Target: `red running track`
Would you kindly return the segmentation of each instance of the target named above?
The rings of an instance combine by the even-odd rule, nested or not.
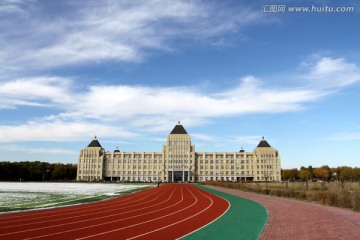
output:
[[[168,184],[121,197],[99,202],[61,208],[0,215],[0,239],[34,239],[38,240],[49,239],[92,239],[175,239],[190,233],[213,221],[227,211],[229,204],[226,200],[188,184]]]

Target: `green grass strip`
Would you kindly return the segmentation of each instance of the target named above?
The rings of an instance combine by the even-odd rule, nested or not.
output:
[[[196,240],[200,239],[213,240],[220,240],[235,239],[240,240],[244,239],[248,240],[257,239],[261,233],[266,223],[268,215],[265,207],[259,203],[240,197],[212,189],[197,184],[197,187],[225,199],[229,201],[231,205],[228,211],[223,216],[212,223],[189,235],[185,236],[182,240]]]

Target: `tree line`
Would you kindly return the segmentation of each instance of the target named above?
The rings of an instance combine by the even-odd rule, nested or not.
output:
[[[0,181],[68,181],[76,179],[77,169],[77,164],[72,164],[52,163],[36,161],[33,162],[27,161],[23,162],[0,162]]]
[[[305,181],[317,180],[324,181],[360,181],[360,168],[355,167],[355,168],[344,166],[333,168],[328,167],[330,166],[325,165],[320,167],[314,168],[311,166],[306,167],[302,166],[299,171],[297,168],[291,169],[282,169],[282,180],[291,181],[300,181],[298,180]]]

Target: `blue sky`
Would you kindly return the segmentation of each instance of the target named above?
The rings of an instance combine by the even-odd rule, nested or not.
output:
[[[283,168],[328,165],[332,167],[345,165],[359,167],[360,131],[360,53],[359,2],[350,0],[334,1],[283,1],[279,0],[233,1],[66,1],[2,0],[0,7],[0,161],[39,161],[76,163],[79,150],[87,146],[95,134],[106,151],[112,151],[118,146],[121,151],[160,151],[174,125],[180,121],[189,133],[197,151],[238,151],[242,148],[252,152],[263,135],[271,145],[280,151]],[[314,7],[355,7],[353,12],[289,12],[291,6]],[[286,6],[285,12],[262,12],[265,6]]]

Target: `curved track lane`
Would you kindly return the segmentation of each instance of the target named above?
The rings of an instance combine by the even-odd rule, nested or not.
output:
[[[188,184],[168,184],[163,186],[142,191],[129,195],[95,203],[52,209],[0,215],[0,239],[117,239],[175,239],[194,231],[221,216],[228,209],[229,204],[226,200]]]

